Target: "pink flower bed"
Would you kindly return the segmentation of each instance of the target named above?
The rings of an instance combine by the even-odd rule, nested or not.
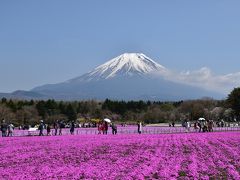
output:
[[[240,175],[240,132],[220,133],[190,133],[182,134],[138,135],[134,134],[124,135],[88,135],[36,137],[24,137],[0,138],[0,179],[178,179],[239,179]]]
[[[142,134],[157,134],[176,133],[194,132],[198,132],[200,130],[195,130],[192,126],[187,132],[186,128],[182,127],[159,127],[145,126],[144,125]],[[98,134],[98,129],[96,128],[75,128],[74,134],[77,135],[94,135]],[[130,125],[132,126],[128,126],[124,127],[118,126],[118,134],[137,134],[137,126],[136,126]],[[15,129],[13,133],[13,136],[24,136],[35,135],[39,135],[39,130],[37,130],[34,132],[30,132],[27,130],[21,130]],[[214,132],[221,131],[240,131],[240,127],[222,127],[224,128],[218,127],[214,127],[213,130]],[[63,129],[62,130],[62,135],[68,135],[70,134],[70,130],[69,128],[65,128]],[[51,133],[49,134],[53,135],[55,134],[55,130],[53,129],[51,129]],[[111,127],[109,127],[108,132],[110,135],[112,132],[112,131]],[[47,135],[46,129],[43,131],[44,135]],[[58,132],[59,134],[59,130],[58,128]],[[0,134],[1,136],[1,131]]]

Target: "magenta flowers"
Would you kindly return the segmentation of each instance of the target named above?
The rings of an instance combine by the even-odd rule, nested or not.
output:
[[[240,140],[240,132],[231,132],[229,133],[201,133],[154,135],[137,135],[133,134],[125,135],[87,135],[39,137],[24,137],[2,138],[0,146],[0,179],[175,179],[179,178],[186,179],[239,179],[240,175],[240,148],[239,144]]]

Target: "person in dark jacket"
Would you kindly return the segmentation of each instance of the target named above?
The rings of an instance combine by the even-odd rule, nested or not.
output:
[[[113,123],[111,124],[112,130],[112,134],[115,135],[117,134],[117,126]]]
[[[44,136],[43,131],[45,127],[43,120],[41,120],[40,123],[39,127],[40,133],[39,131],[39,136]]]
[[[203,127],[202,128],[202,123],[200,122],[198,122],[197,125],[199,128],[199,132],[201,132]]]
[[[75,125],[74,121],[72,121],[70,127],[70,132],[73,136],[74,132]]]
[[[62,135],[62,130],[65,126],[63,121],[59,121],[59,135]]]
[[[6,122],[5,123],[5,119],[2,119],[1,129],[2,133],[2,137],[6,137],[7,136],[7,132],[8,126]]]
[[[58,121],[55,121],[53,127],[54,125],[55,133],[55,137],[57,134],[57,130],[58,132],[59,125]]]
[[[51,134],[51,127],[48,123],[47,128],[47,136],[50,136]]]

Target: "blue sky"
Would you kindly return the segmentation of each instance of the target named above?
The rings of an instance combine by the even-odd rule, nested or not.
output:
[[[203,67],[208,67],[217,75],[239,72],[240,64],[240,1],[236,0],[203,0],[199,1],[189,0],[121,0],[117,1],[109,0],[70,0],[43,0],[39,1],[33,0],[1,0],[0,5],[0,92],[9,92],[19,89],[28,90],[36,86],[48,83],[57,83],[80,75],[86,72],[108,60],[125,52],[142,52],[164,66],[175,71],[192,70],[197,70]]]

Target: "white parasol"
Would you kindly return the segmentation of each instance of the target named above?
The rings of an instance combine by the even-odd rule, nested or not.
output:
[[[28,132],[37,131],[39,129],[37,128],[30,128],[29,127]]]
[[[108,123],[111,123],[111,120],[107,118],[105,118],[104,121]]]
[[[205,121],[205,118],[200,118],[197,120],[201,121]]]

